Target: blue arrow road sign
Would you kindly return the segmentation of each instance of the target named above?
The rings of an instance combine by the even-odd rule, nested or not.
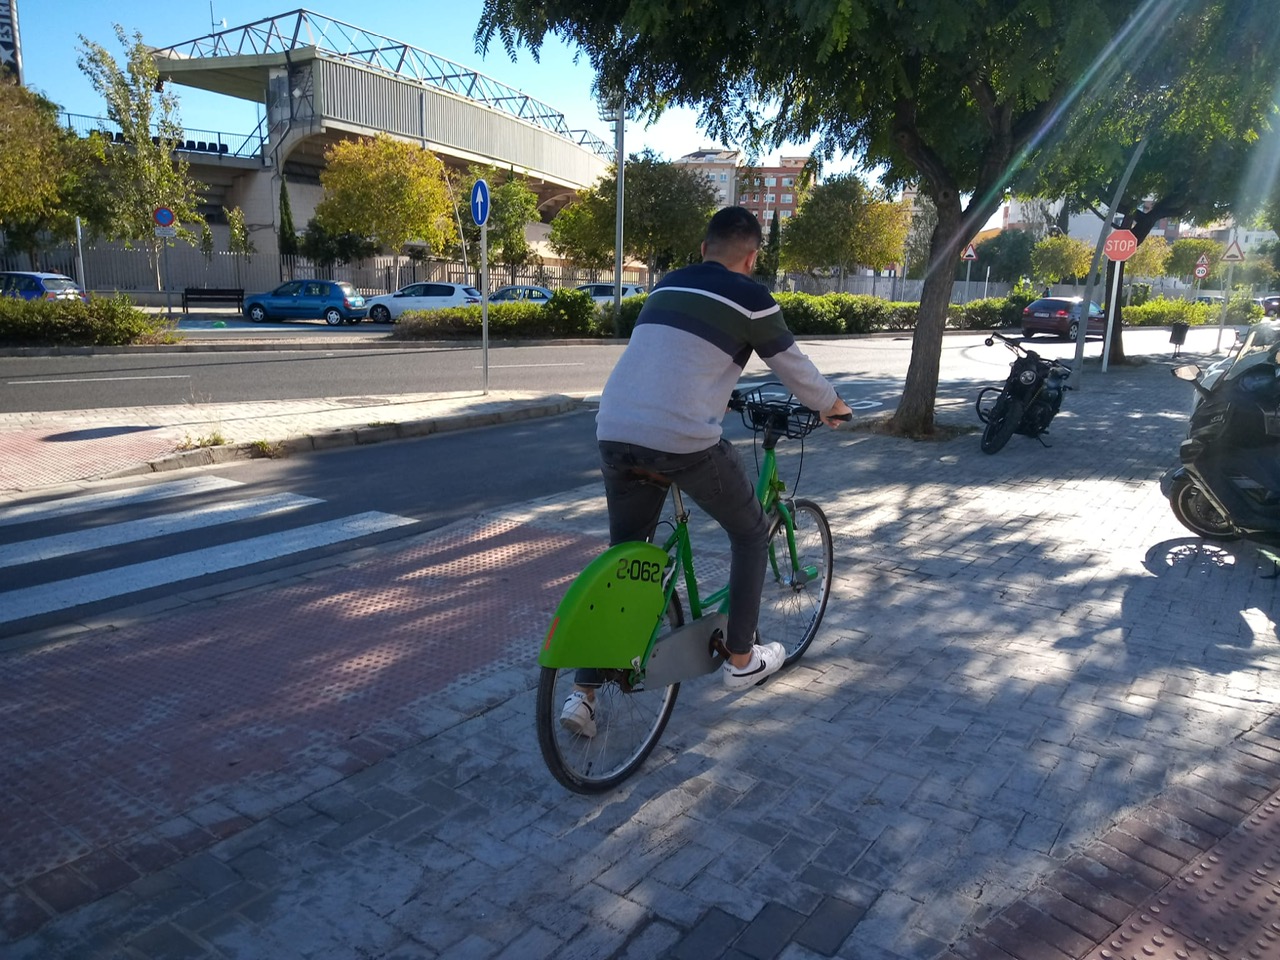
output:
[[[483,226],[488,218],[490,206],[490,195],[488,183],[483,179],[478,179],[473,186],[470,199],[472,216],[476,225]]]

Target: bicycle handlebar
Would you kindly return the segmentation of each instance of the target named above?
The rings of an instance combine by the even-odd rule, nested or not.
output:
[[[776,383],[770,383],[745,392],[733,390],[727,407],[740,413],[745,426],[757,433],[766,432],[792,439],[799,439],[808,435],[822,423],[822,417],[820,413],[799,403],[789,392],[784,396],[775,392],[767,393],[768,388],[782,386]],[[847,421],[852,418],[850,414],[833,418]]]

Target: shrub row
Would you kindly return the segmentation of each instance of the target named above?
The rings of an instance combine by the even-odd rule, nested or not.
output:
[[[1123,318],[1126,326],[1166,326],[1176,322],[1198,325],[1215,324],[1221,320],[1221,304],[1209,304],[1177,299],[1166,299],[1162,297],[1137,305],[1124,307]],[[1262,317],[1263,310],[1249,298],[1241,295],[1232,297],[1227,306],[1226,322],[1230,324],[1250,323]]]
[[[575,337],[601,336],[600,312],[589,294],[576,290],[557,290],[545,305],[527,302],[500,303],[488,305],[489,336],[502,338]],[[392,338],[406,340],[439,339],[472,339],[482,336],[483,314],[479,305],[438,310],[410,311],[402,315],[393,333]]]
[[[866,295],[838,294],[815,295],[782,292],[775,295],[790,329],[795,335],[862,334],[915,329],[919,304],[915,302],[894,302]],[[489,335],[513,338],[552,337],[611,337],[615,335],[611,304],[597,305],[582,291],[562,290],[545,307],[524,303],[489,305]],[[468,339],[481,336],[481,309],[477,306],[405,313],[393,336],[400,339]],[[949,305],[946,327],[961,330],[983,330],[1019,327],[1023,310],[1035,296],[1016,294]],[[1177,321],[1199,325],[1219,322],[1219,306],[1159,298],[1123,310],[1126,326],[1166,326]],[[1261,308],[1242,295],[1229,302],[1227,323],[1247,323],[1261,316]],[[642,295],[623,299],[618,329],[622,337],[629,337],[646,297]]]
[[[125,295],[110,297],[92,296],[88,302],[76,300],[28,300],[0,297],[0,344],[7,346],[65,345],[70,346],[100,346],[147,343],[171,343],[179,339],[174,332],[174,325],[164,317],[148,314],[136,308]]]

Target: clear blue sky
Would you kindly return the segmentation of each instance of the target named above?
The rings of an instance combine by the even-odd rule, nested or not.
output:
[[[105,112],[101,100],[76,65],[80,34],[104,46],[122,62],[124,57],[111,26],[117,22],[129,32],[140,31],[146,44],[168,46],[208,35],[214,22],[236,27],[297,9],[297,0],[281,0],[275,5],[228,0],[215,0],[211,9],[208,0],[139,0],[111,5],[97,0],[17,0],[25,82],[74,114],[100,115]],[[361,4],[329,2],[310,5],[312,11],[426,50],[528,93],[564,114],[571,129],[588,129],[612,143],[609,125],[600,121],[590,92],[594,73],[585,58],[575,65],[572,51],[557,41],[548,41],[538,63],[523,49],[514,64],[497,42],[485,58],[476,52],[473,36],[480,16],[481,0],[438,2],[390,0]],[[181,120],[187,128],[246,134],[255,127],[259,115],[253,104],[178,86]],[[697,114],[677,109],[648,130],[633,122],[626,129],[627,152],[649,146],[669,160],[704,146],[720,146],[697,129]],[[804,152],[802,147],[784,153]]]

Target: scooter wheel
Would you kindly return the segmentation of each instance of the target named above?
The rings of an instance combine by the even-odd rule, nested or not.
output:
[[[1218,541],[1232,541],[1240,539],[1240,533],[1235,527],[1213,504],[1189,477],[1183,476],[1175,481],[1169,496],[1171,508],[1178,521],[1189,530],[1206,539]]]

